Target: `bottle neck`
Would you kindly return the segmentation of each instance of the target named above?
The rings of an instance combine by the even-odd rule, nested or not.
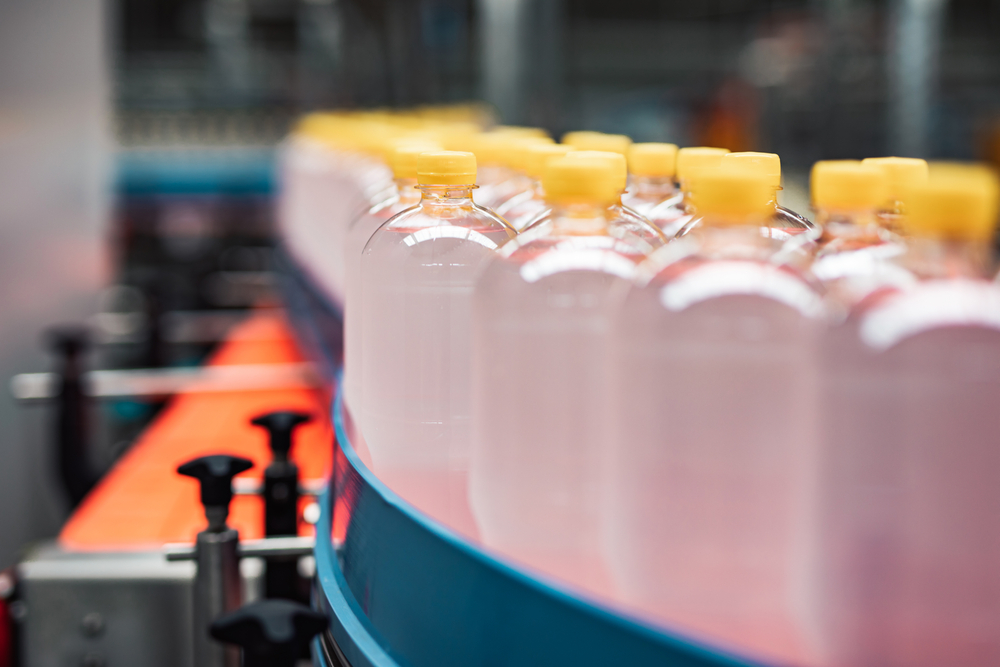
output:
[[[865,237],[878,237],[881,229],[875,210],[864,210],[848,211],[832,209],[817,209],[816,223],[823,229],[823,244],[838,239],[860,240]]]
[[[531,190],[533,194],[533,198],[540,199],[544,199],[544,192],[541,180],[539,179],[532,178],[531,183]]]
[[[977,241],[941,239],[915,237],[907,239],[907,250],[903,260],[905,267],[922,279],[990,279],[995,269],[991,250],[989,244]]]
[[[682,208],[685,212],[690,214],[694,213],[693,200],[693,183],[691,179],[686,179],[680,182],[680,187],[679,187],[682,197]]]
[[[426,206],[470,206],[472,202],[472,192],[477,186],[473,184],[461,184],[459,185],[418,185],[414,187],[421,192],[420,203]]]
[[[672,177],[633,175],[630,189],[633,196],[645,199],[656,200],[664,199],[673,195],[677,190]]]
[[[571,204],[559,203],[552,204],[552,227],[551,234],[559,236],[583,236],[606,235],[608,224],[608,207],[600,202],[588,202]]]
[[[778,193],[782,188],[779,186],[773,189],[773,194],[769,204],[772,208],[776,210],[779,206],[778,199]]]
[[[777,249],[775,240],[760,232],[764,221],[747,218],[725,218],[711,215],[707,215],[700,220],[700,224],[692,229],[688,235],[698,240],[701,249],[700,254],[707,257],[722,259],[728,258],[739,259],[749,259],[765,261],[771,257]]]

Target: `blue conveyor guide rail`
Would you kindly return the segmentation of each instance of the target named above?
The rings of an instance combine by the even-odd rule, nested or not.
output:
[[[330,613],[331,629],[314,642],[314,655],[329,667],[441,667],[567,665],[579,667],[615,665],[677,667],[747,667],[760,664],[677,634],[644,624],[592,602],[555,583],[534,576],[480,548],[409,505],[384,484],[363,464],[349,441],[339,396],[332,407],[335,438],[332,477],[320,500],[322,515],[316,526],[317,583],[314,604]],[[286,262],[286,303],[300,338],[324,369],[337,366],[340,340],[333,344],[323,331],[339,320],[338,310],[322,300],[305,274]]]

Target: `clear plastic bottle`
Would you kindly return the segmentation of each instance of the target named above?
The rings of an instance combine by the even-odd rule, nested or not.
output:
[[[774,190],[774,196],[771,203],[775,212],[770,216],[767,227],[771,234],[778,238],[787,238],[804,234],[815,241],[819,236],[821,229],[806,217],[778,203],[778,193],[782,188],[782,175],[780,157],[773,153],[751,152],[737,152],[724,155],[720,166],[750,169],[766,175],[770,180]]]
[[[548,137],[534,133],[531,128],[505,128],[478,135],[471,141],[471,149],[482,166],[479,173],[478,188],[474,195],[476,203],[488,208],[494,208],[501,205],[508,199],[530,188],[530,180],[511,163],[511,157],[516,145],[539,143],[552,143]]]
[[[927,278],[914,285],[862,303],[847,323],[831,331],[824,341],[819,495],[810,602],[823,664],[910,667],[1000,664],[1000,449],[996,443],[1000,425],[1000,288],[989,281],[997,211],[997,179],[993,173],[933,174],[908,200],[904,228],[910,247],[904,260]]]
[[[470,354],[472,291],[475,277],[499,246],[517,234],[501,218],[471,201],[476,175],[475,157],[470,153],[440,151],[418,155],[418,187],[423,195],[418,205],[395,216],[374,233],[364,248],[361,266],[362,406],[361,427],[377,475],[399,494],[425,512],[467,535],[475,535],[475,525],[467,506],[467,471],[471,435]]]
[[[822,232],[821,228],[797,213],[778,204],[777,194],[781,189],[781,167],[780,158],[777,154],[753,152],[724,153],[720,164],[720,168],[744,170],[766,177],[773,187],[774,196],[771,201],[772,213],[760,230],[763,235],[781,241],[783,245],[779,261],[796,265],[804,270],[812,261],[818,248],[818,241]],[[678,238],[684,236],[692,229],[700,224],[700,218],[693,209],[689,220],[677,234]],[[689,186],[696,199],[697,179]]]
[[[290,253],[300,262],[315,272],[314,278],[331,299],[342,306],[344,298],[344,266],[341,252],[346,228],[350,221],[370,206],[369,195],[374,196],[383,181],[385,167],[371,155],[361,150],[359,146],[372,128],[371,124],[352,116],[329,114],[314,114],[305,119],[281,151],[278,219]]]
[[[802,515],[811,477],[815,393],[812,350],[824,313],[821,296],[799,271],[772,262],[782,243],[758,232],[772,211],[773,188],[765,177],[744,171],[719,169],[699,176],[696,204],[705,221],[686,237],[665,247],[689,248],[686,257],[661,266],[659,252],[642,265],[635,285],[620,300],[609,349],[611,380],[607,393],[611,422],[608,511],[604,544],[622,600],[651,616],[758,656],[788,661],[799,660],[804,653],[791,608],[797,550],[803,537]]]
[[[665,200],[648,211],[647,216],[657,227],[661,229],[667,238],[671,239],[678,235],[684,227],[694,219],[690,200],[693,186],[698,174],[717,168],[721,165],[722,156],[729,153],[728,149],[709,147],[687,147],[677,150],[676,169],[680,192],[673,197]]]
[[[916,158],[894,157],[880,157],[863,159],[861,164],[878,167],[883,170],[887,181],[888,199],[880,208],[878,214],[879,222],[884,228],[898,233],[900,224],[900,217],[903,213],[905,205],[903,201],[904,193],[919,187],[927,182],[929,170],[926,160]]]
[[[884,171],[877,167],[850,160],[816,162],[811,173],[811,194],[817,222],[823,229],[819,249],[810,271],[825,285],[832,303],[846,309],[884,285],[904,286],[913,280],[895,261],[906,251],[900,237],[881,226],[877,213],[887,199],[887,183]]]
[[[396,145],[392,152],[391,164],[395,178],[395,186],[392,194],[355,221],[348,229],[344,250],[346,271],[345,275],[346,297],[344,312],[344,404],[355,420],[361,415],[361,349],[363,342],[361,334],[361,258],[365,245],[379,227],[397,214],[420,203],[421,195],[417,188],[417,159],[420,153],[437,150],[441,148],[425,141],[416,143],[404,142]]]
[[[647,214],[651,209],[665,201],[677,196],[678,192],[675,182],[677,153],[679,148],[674,144],[662,143],[637,143],[630,146],[627,158],[630,177],[628,191],[622,198],[623,204],[643,215]]]
[[[510,176],[505,181],[498,183],[492,194],[493,208],[498,209],[504,206],[508,201],[532,192],[536,185],[535,180],[526,172],[526,164],[529,150],[536,146],[551,146],[555,144],[549,137],[525,136],[504,136],[500,152],[503,163],[509,171]]]
[[[629,280],[644,255],[643,241],[612,232],[609,207],[620,195],[618,176],[606,160],[561,158],[549,161],[543,185],[553,212],[550,225],[525,232],[502,248],[476,283],[473,322],[473,459],[470,481],[471,503],[485,543],[534,568],[595,593],[609,593],[609,580],[599,544],[600,472],[605,445],[601,420],[607,398],[605,367],[599,362],[610,324],[609,297],[614,284]]]
[[[564,156],[573,150],[569,145],[536,143],[527,146],[523,158],[524,171],[531,180],[531,188],[509,199],[496,209],[497,214],[502,216],[519,232],[548,209],[542,188],[541,181],[544,170],[550,160]]]
[[[609,206],[609,233],[642,240],[647,253],[652,252],[666,243],[667,239],[661,231],[645,217],[622,204],[620,195],[627,189],[627,164],[624,155],[616,152],[581,150],[574,150],[566,154],[566,159],[599,160],[606,162],[614,175],[616,186],[619,190],[619,198]],[[545,210],[526,225],[525,230],[547,227],[552,219],[552,210]]]

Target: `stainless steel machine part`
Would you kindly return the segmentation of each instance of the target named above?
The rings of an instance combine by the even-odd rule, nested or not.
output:
[[[165,558],[162,550],[127,552],[70,552],[53,543],[47,543],[34,548],[17,567],[17,594],[10,605],[21,639],[22,667],[112,666],[147,667],[193,667],[194,588],[196,568],[193,545],[183,545],[189,555],[185,558]],[[248,602],[256,599],[262,589],[263,568],[259,560],[242,550],[241,568],[243,597]]]
[[[133,667],[193,667],[192,635],[192,585],[196,570],[193,562],[168,562],[159,551],[108,553],[67,552],[52,543],[34,549],[17,567],[18,593],[13,605],[20,635],[23,667],[45,667],[129,665]]]
[[[239,651],[223,645],[209,636],[209,627],[213,620],[225,613],[239,608],[241,604],[241,591],[238,547],[239,543],[238,531],[231,529],[219,531],[204,531],[198,534],[195,550],[197,569],[194,584],[194,612],[193,627],[195,631],[194,642],[195,667],[239,667]]]

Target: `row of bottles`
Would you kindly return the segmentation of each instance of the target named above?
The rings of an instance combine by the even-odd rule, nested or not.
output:
[[[575,131],[558,144],[530,127],[480,131],[473,124],[399,115],[326,117],[340,138],[325,147],[359,192],[372,192],[370,211],[316,224],[342,226],[343,244],[321,250],[346,268],[344,399],[376,474],[402,497],[459,532],[540,572],[662,623],[764,659],[805,664],[860,665],[986,664],[1000,660],[1000,531],[994,508],[1000,500],[1000,449],[992,443],[1000,423],[1000,291],[994,282],[991,245],[997,215],[998,179],[983,167],[891,158],[816,163],[810,182],[815,221],[779,205],[781,173],[778,155],[633,143],[625,136]],[[370,167],[379,151],[396,176],[394,186]]]

